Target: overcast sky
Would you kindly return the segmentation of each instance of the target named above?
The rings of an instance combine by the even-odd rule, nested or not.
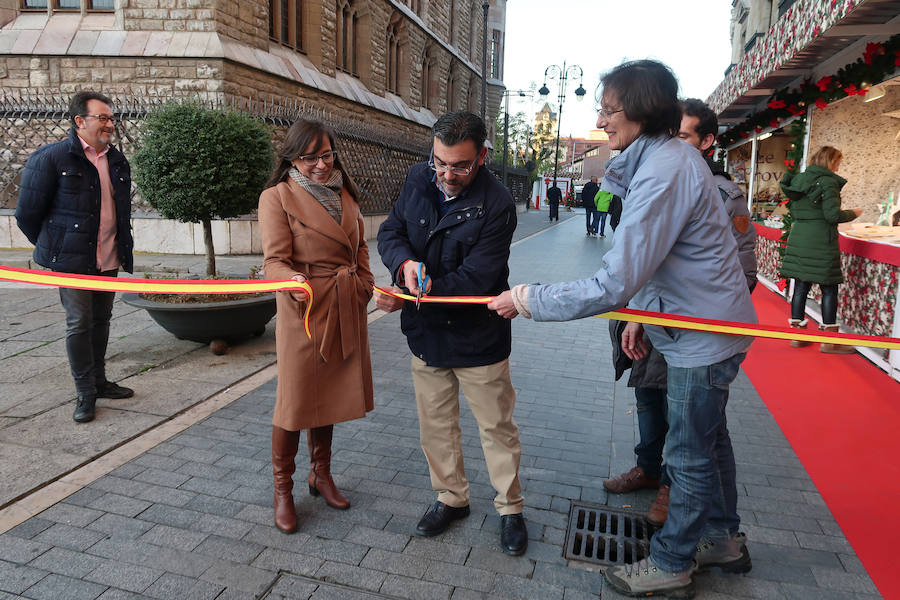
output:
[[[577,64],[583,68],[583,84],[588,93],[580,103],[576,101],[577,81],[568,80],[562,118],[561,136],[585,137],[595,127],[594,94],[601,74],[627,59],[655,58],[669,65],[679,79],[681,96],[706,99],[723,78],[730,61],[731,50],[729,32],[731,2],[727,0],[507,0],[504,84],[511,90],[528,88],[531,83],[541,88],[545,68],[550,65]],[[510,112],[537,112],[544,101],[538,98],[532,105],[527,100],[511,101]],[[547,82],[550,93],[547,98],[555,110],[558,97],[557,82]]]

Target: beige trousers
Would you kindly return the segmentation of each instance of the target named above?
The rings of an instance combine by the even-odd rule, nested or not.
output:
[[[438,500],[452,508],[469,505],[469,484],[465,476],[459,419],[459,391],[461,387],[479,427],[480,438],[491,482],[497,493],[493,503],[501,516],[522,513],[523,501],[518,474],[521,452],[518,430],[512,416],[515,403],[515,393],[510,380],[509,359],[486,366],[462,368],[432,368],[413,355],[411,368],[419,417],[421,445],[429,466],[432,487],[438,494]]]

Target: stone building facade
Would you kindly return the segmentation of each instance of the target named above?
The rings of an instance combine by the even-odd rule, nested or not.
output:
[[[377,124],[416,141],[427,142],[428,128],[441,113],[453,109],[481,110],[483,9],[481,0],[0,0],[0,89],[23,90],[40,88],[69,93],[82,88],[163,96],[194,92],[255,97],[295,97],[340,117]],[[488,74],[487,121],[492,127],[501,97],[506,0],[490,0],[488,19]]]

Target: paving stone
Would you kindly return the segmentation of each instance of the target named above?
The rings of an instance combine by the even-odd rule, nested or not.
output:
[[[130,479],[136,475],[146,470],[148,467],[139,463],[134,461],[131,461],[119,467],[118,467],[108,474],[112,476],[125,479]]]
[[[300,547],[300,553],[321,558],[327,560],[357,565],[361,562],[368,550],[367,547],[342,541],[322,539],[310,537]]]
[[[466,560],[470,552],[470,547],[450,544],[440,540],[440,538],[435,539],[431,538],[412,537],[403,551],[403,553],[422,558],[428,561],[440,561],[458,565],[462,565]]]
[[[162,570],[149,568],[144,566],[123,563],[116,560],[105,560],[97,568],[85,576],[86,580],[134,592],[142,592],[163,574]]]
[[[165,471],[154,468],[148,468],[137,474],[132,479],[165,487],[177,488],[190,478],[190,476],[172,471]]]
[[[195,548],[208,537],[207,533],[198,532],[157,524],[139,538],[141,542],[177,549],[189,552]]]
[[[97,557],[88,554],[60,548],[53,548],[30,562],[29,566],[45,570],[54,573],[68,576],[74,578],[82,578],[97,567],[98,561]]]
[[[382,549],[394,552],[402,552],[409,542],[410,538],[409,536],[361,526],[356,526],[346,535],[346,540],[358,544]]]
[[[413,600],[448,600],[452,591],[451,587],[443,584],[421,581],[398,575],[389,575],[385,580],[381,588],[381,593],[406,598]]]
[[[93,600],[106,590],[106,586],[56,574],[50,574],[25,592],[28,597],[37,600],[59,600],[63,598],[67,600]]]
[[[224,468],[196,462],[187,462],[179,468],[177,472],[186,474],[195,477],[203,478],[209,480],[218,481],[227,477],[231,471],[231,469]]]
[[[266,548],[262,545],[244,540],[239,540],[213,535],[209,535],[205,540],[196,547],[195,552],[220,559],[243,564],[250,564]]]
[[[533,580],[510,575],[498,574],[493,587],[492,591],[507,597],[528,600],[536,598],[541,598],[542,600],[563,599],[564,589],[560,587]]]
[[[157,454],[146,453],[137,457],[131,461],[132,465],[141,466],[146,468],[155,469],[164,472],[174,472],[186,461],[178,458],[162,456]]]
[[[534,570],[534,563],[522,557],[513,557],[502,553],[499,549],[495,550],[481,547],[473,547],[465,563],[467,567],[484,569],[496,573],[514,575],[518,577],[530,577]]]
[[[105,533],[112,538],[117,539],[134,539],[139,537],[152,527],[154,524],[143,520],[135,519],[113,514],[105,514],[95,521],[88,525],[88,529]]]
[[[127,496],[133,496],[142,491],[146,485],[145,483],[123,478],[107,475],[97,480],[91,484],[91,488],[95,490],[100,490]],[[102,498],[103,494],[97,497]]]
[[[49,574],[46,571],[1,560],[0,561],[0,591],[16,594],[22,593]]]
[[[54,521],[48,520],[41,517],[32,517],[8,531],[7,533],[16,537],[25,539],[29,539],[53,525]],[[2,558],[2,551],[0,551],[0,558]]]
[[[250,565],[254,567],[270,571],[287,571],[294,573],[308,576],[312,576],[321,566],[324,562],[322,559],[303,555],[298,553],[272,548],[266,548]]]
[[[193,501],[197,494],[187,491],[148,483],[144,483],[142,488],[133,494],[135,498],[147,501],[156,504],[163,504],[180,507],[186,506]]]
[[[456,587],[461,587],[488,593],[492,589],[495,578],[494,573],[486,570],[441,562],[433,562],[428,565],[424,579]]]
[[[590,593],[600,594],[602,590],[602,574],[573,568],[545,563],[537,562],[531,579],[539,582],[565,588],[571,588]]]
[[[326,560],[315,573],[315,577],[323,581],[377,592],[381,587],[387,576],[381,569],[370,569]]]
[[[83,550],[91,546],[106,536],[102,533],[61,524],[57,523],[34,537],[34,541],[54,546],[75,550]]]
[[[0,560],[16,563],[26,563],[30,561],[51,549],[52,543],[43,542],[39,540],[31,540],[18,537],[10,533],[0,534]]]
[[[247,592],[254,594],[260,594],[272,584],[277,577],[276,573],[248,566],[227,561],[218,561],[200,576],[201,580],[228,588],[245,592],[244,598]]]
[[[88,553],[125,564],[138,565],[195,578],[210,568],[216,560],[199,554],[183,552],[176,549],[164,548],[149,544],[145,544],[135,540],[116,540],[108,539],[99,542],[89,549]]]
[[[869,576],[865,574],[855,574],[846,572],[844,569],[828,569],[816,567],[812,567],[812,572],[819,587],[830,590],[850,592],[853,593],[877,595],[878,591]]]
[[[366,555],[360,564],[361,567],[373,569],[420,579],[426,571],[428,565],[428,561],[411,555],[392,552],[377,548],[372,548]]]
[[[298,514],[298,531],[308,535],[331,539],[345,539],[353,528],[353,524],[333,519],[313,518],[301,520]],[[269,504],[271,506],[271,497]]]
[[[96,599],[98,600],[144,600],[148,597],[123,590],[110,588]]]
[[[95,509],[122,515],[128,517],[133,517],[139,514],[151,506],[151,503],[113,493],[108,493],[92,502],[88,506]]]
[[[209,533],[214,533],[221,536],[236,539],[242,539],[252,528],[251,524],[235,519],[205,514],[196,523],[193,528],[202,532]]]
[[[157,504],[151,506],[139,514],[141,519],[150,522],[188,529],[196,523],[202,518],[203,513],[192,510]]]
[[[276,528],[273,524],[265,524],[267,525],[252,525],[250,530],[242,539],[251,542],[259,544],[268,548],[274,548],[302,554],[301,548],[312,539],[309,535],[298,533],[290,535],[286,535]],[[270,511],[269,520],[272,518]]]
[[[265,597],[268,600],[284,600],[303,599],[310,598],[313,593],[320,587],[325,587],[291,575],[282,576]]]
[[[790,600],[862,600],[866,598],[876,598],[879,596],[868,596],[863,594],[829,590],[813,586],[805,586],[800,584],[784,583],[780,585],[785,597]]]
[[[201,513],[227,517],[234,517],[245,508],[244,504],[236,500],[225,498],[220,498],[203,494],[196,494],[193,498],[184,505],[184,508]],[[268,506],[271,507],[271,491],[268,497]]]
[[[165,573],[143,593],[148,596],[162,600],[211,600],[215,598],[223,591],[224,587],[199,580],[169,573]]]
[[[236,489],[238,485],[234,483],[226,481],[219,481],[198,477],[191,477],[181,485],[180,489],[196,492],[213,496],[223,497],[228,495]]]
[[[76,527],[84,527],[104,515],[102,511],[90,509],[62,502],[51,507],[39,514],[41,518]]]

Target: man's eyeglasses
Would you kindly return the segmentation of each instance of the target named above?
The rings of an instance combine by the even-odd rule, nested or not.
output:
[[[598,115],[604,119],[609,119],[613,115],[620,112],[624,112],[624,109],[610,110],[601,108],[597,110]]]
[[[433,170],[437,172],[449,172],[458,176],[466,176],[470,174],[474,168],[479,156],[476,156],[468,168],[464,167],[450,166],[443,163],[433,158],[428,162],[428,166]]]
[[[304,155],[298,156],[304,165],[312,167],[318,164],[319,160],[323,161],[326,164],[330,164],[334,161],[338,151],[330,151],[319,155]]]
[[[116,120],[114,116],[102,114],[84,114],[83,117],[89,117],[96,118],[101,124],[105,125],[109,123],[115,123]]]

